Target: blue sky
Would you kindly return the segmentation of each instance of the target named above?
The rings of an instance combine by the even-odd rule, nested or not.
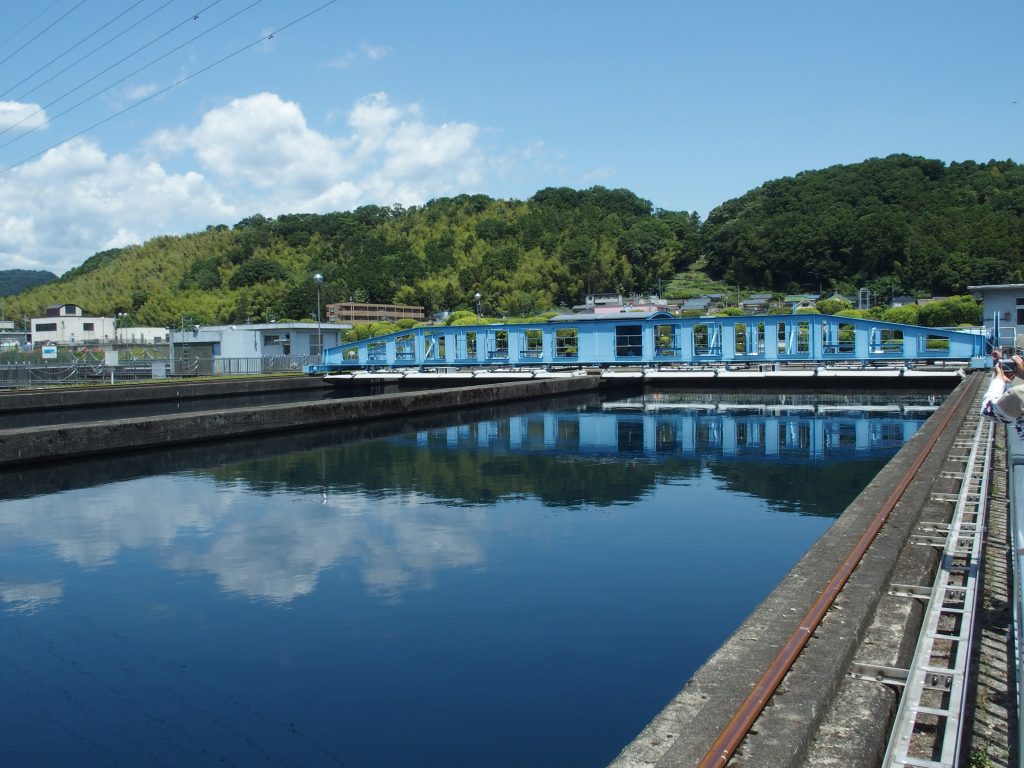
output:
[[[625,187],[663,209],[697,211],[703,219],[714,207],[775,177],[902,152],[947,161],[1024,160],[1024,2],[784,2],[534,2],[333,3],[287,29],[281,29],[327,0],[45,0],[33,5],[2,0],[4,22],[0,42],[0,268],[48,269],[60,274],[99,250],[235,222],[248,215],[349,209],[365,203],[415,205],[436,197],[470,192],[523,200],[545,186]],[[116,61],[165,33],[170,33],[120,65]],[[273,38],[231,55],[277,30]]]

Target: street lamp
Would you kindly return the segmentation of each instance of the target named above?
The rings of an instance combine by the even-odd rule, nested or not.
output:
[[[317,292],[317,316],[318,338],[318,348],[321,364],[323,361],[322,335],[321,324],[321,287],[324,277],[322,273],[316,273],[313,277]]]
[[[481,316],[481,301],[482,297],[480,293],[476,292],[474,295],[474,299],[476,303],[476,313],[479,319]]]

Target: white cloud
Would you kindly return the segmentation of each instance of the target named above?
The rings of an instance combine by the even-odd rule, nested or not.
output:
[[[128,155],[109,157],[93,143],[79,138],[47,152],[40,159],[0,176],[0,210],[5,214],[0,220],[0,248],[11,263],[27,268],[50,269],[60,274],[93,254],[114,245],[128,245],[128,236],[149,237],[182,227],[182,221],[214,223],[235,216],[235,212],[201,176],[194,172],[171,174],[157,163]]]
[[[158,91],[160,86],[156,83],[147,83],[129,87],[125,91],[124,96],[127,101],[134,101],[145,98],[152,95]]]
[[[38,104],[0,101],[0,130],[15,135],[43,128],[48,126],[48,119],[44,110]]]
[[[344,126],[330,133],[311,127],[299,104],[272,93],[259,93],[209,109],[193,126],[169,126],[151,135],[133,150],[109,155],[96,141],[78,138],[0,176],[0,255],[6,264],[63,272],[100,250],[159,235],[199,230],[210,224],[229,223],[256,211],[272,217],[283,213],[343,211],[365,203],[416,205],[434,197],[477,190],[488,162],[479,144],[479,128],[468,122],[431,123],[417,104],[394,105],[385,93],[373,93],[351,104]]]
[[[378,46],[362,41],[358,51],[347,51],[343,54],[329,61],[327,66],[338,69],[347,69],[366,61],[375,62],[390,56],[393,48],[386,46]]]

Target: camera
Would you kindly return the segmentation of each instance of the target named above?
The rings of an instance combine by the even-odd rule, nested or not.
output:
[[[1016,370],[1016,365],[1013,359],[1009,358],[1001,358],[998,362],[998,364],[1003,371],[1003,372],[1013,374]]]

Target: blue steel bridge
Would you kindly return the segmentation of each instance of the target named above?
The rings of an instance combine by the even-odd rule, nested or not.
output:
[[[740,375],[751,372],[799,375],[828,375],[832,372],[909,375],[956,371],[957,367],[987,367],[988,338],[979,332],[930,328],[854,318],[812,314],[721,317],[677,318],[665,312],[603,315],[565,314],[543,323],[496,323],[466,326],[423,326],[325,349],[321,364],[306,366],[305,373],[350,376],[356,373],[471,377],[559,375],[574,369],[603,369],[606,375],[641,375],[651,377]]]

